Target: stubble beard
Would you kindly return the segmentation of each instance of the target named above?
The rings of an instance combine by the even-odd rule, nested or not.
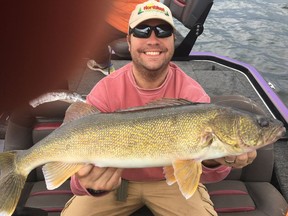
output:
[[[141,75],[144,78],[148,81],[154,81],[156,80],[164,74],[167,73],[169,62],[171,61],[173,54],[172,52],[168,57],[163,60],[162,64],[156,67],[150,66],[152,65],[145,64],[145,62],[142,62],[140,58],[138,58],[135,54],[131,53],[132,61],[134,65],[134,66]]]

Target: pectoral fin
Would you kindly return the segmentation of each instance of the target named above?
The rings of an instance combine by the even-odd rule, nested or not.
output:
[[[69,164],[57,162],[53,162],[51,163],[45,164],[42,169],[45,179],[46,185],[48,190],[52,190],[59,187],[61,185],[70,177],[76,173],[81,168],[86,164]]]
[[[202,166],[201,162],[193,160],[177,160],[172,163],[174,170],[174,175],[178,183],[180,190],[185,198],[188,199],[193,195],[197,188],[200,180],[200,178],[202,171]]]
[[[170,185],[174,184],[176,181],[176,179],[174,175],[174,170],[172,166],[167,166],[163,168],[165,177],[166,179],[167,184]]]

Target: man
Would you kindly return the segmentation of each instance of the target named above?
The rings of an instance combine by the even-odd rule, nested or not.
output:
[[[87,97],[87,103],[94,105],[102,112],[112,112],[116,110],[143,105],[151,101],[162,98],[183,98],[191,101],[209,103],[210,99],[200,85],[188,76],[177,66],[170,62],[174,51],[174,24],[170,10],[163,4],[153,1],[149,1],[138,5],[132,13],[129,22],[129,34],[127,38],[132,58],[132,62],[103,79],[98,83]],[[182,195],[177,185],[167,186],[161,167],[136,169],[99,168],[92,165],[88,165],[81,169],[76,175],[72,177],[71,188],[75,196],[66,204],[61,216],[102,215],[129,215],[145,204],[155,215],[197,215],[206,216],[217,215],[205,187],[202,183],[220,181],[228,175],[232,167],[242,167],[252,162],[256,156],[256,151],[244,155],[222,158],[215,160],[203,161],[203,172],[198,189],[190,199],[186,200]],[[116,201],[116,190],[121,183],[121,179],[128,180],[128,195],[126,201]]]

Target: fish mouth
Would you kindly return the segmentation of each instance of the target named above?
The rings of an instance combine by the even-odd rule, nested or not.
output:
[[[271,131],[268,135],[260,138],[257,143],[253,145],[245,143],[243,140],[238,144],[240,149],[241,148],[245,149],[248,151],[250,151],[261,148],[267,145],[273,144],[274,143],[281,138],[285,136],[286,132],[286,128],[282,126],[279,126]]]
[[[273,131],[272,131],[268,140],[269,144],[271,144],[275,142],[279,139],[285,136],[286,134],[286,128],[282,126],[282,127],[277,128]],[[273,134],[276,134],[276,136],[271,135]]]
[[[267,139],[266,140],[264,136],[263,139],[260,144],[256,146],[257,148],[257,149],[267,145],[273,144],[274,143],[281,138],[285,136],[286,132],[286,128],[282,126],[280,127],[278,127],[273,130],[272,130]]]

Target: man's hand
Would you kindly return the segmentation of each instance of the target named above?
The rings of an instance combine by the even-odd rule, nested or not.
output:
[[[91,164],[87,165],[82,168],[75,174],[79,181],[81,185],[85,188],[89,188],[95,190],[100,190],[111,191],[116,189],[120,186],[121,182],[121,177],[123,169],[113,168],[103,168],[97,167]]]
[[[257,155],[257,151],[256,150],[236,156],[227,156],[225,157],[212,160],[202,161],[203,165],[209,167],[215,167],[218,165],[223,165],[230,166],[234,168],[242,168],[252,163],[256,157]]]

